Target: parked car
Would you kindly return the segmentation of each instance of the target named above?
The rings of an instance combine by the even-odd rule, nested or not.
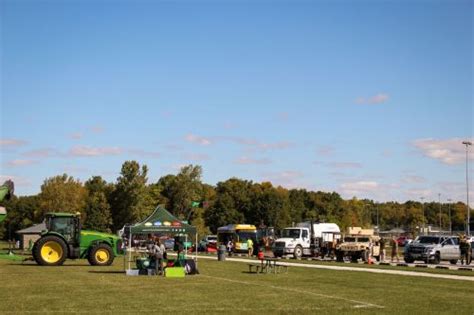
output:
[[[173,238],[169,238],[169,239],[164,240],[164,245],[167,251],[168,250],[173,250],[174,248],[174,244],[175,242]]]
[[[412,243],[407,245],[404,254],[404,260],[408,263],[412,263],[417,260],[421,260],[427,263],[431,262],[437,264],[441,261],[449,261],[453,264],[456,264],[460,257],[459,237],[453,236],[431,236],[418,236]]]
[[[217,245],[217,235],[206,235],[199,243],[198,247],[200,251],[205,251],[209,248],[213,248],[215,249]]]

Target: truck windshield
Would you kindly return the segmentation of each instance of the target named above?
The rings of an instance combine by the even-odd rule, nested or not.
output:
[[[299,238],[300,236],[300,229],[284,229],[282,233],[282,237],[285,238]]]
[[[438,244],[440,240],[440,238],[439,237],[427,236],[419,236],[414,242],[414,243],[423,244]]]

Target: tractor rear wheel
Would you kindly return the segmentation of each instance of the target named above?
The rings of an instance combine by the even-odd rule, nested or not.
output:
[[[40,265],[47,266],[58,266],[63,264],[67,257],[67,248],[66,244],[63,239],[57,236],[49,235],[41,238],[36,242],[32,252],[34,260]]]
[[[114,256],[112,248],[107,244],[101,243],[103,244],[98,244],[91,248],[89,252],[88,258],[89,264],[95,266],[107,266],[112,264],[114,260]]]

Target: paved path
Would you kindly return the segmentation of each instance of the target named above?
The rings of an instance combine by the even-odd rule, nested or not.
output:
[[[470,281],[474,282],[474,277],[470,276],[449,275],[445,274],[439,274],[420,272],[409,271],[395,270],[381,269],[371,268],[357,267],[339,266],[334,266],[311,264],[307,264],[288,262],[282,261],[278,264],[294,267],[299,267],[319,269],[339,270],[346,271],[366,272],[371,273],[400,275],[417,277],[434,278],[465,281]],[[257,260],[244,259],[240,258],[232,258],[226,257],[226,260],[230,261],[247,263],[252,262],[256,262]],[[216,256],[198,256],[198,259],[210,259],[217,260]]]

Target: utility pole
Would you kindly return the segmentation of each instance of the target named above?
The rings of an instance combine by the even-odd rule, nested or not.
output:
[[[449,227],[450,235],[452,235],[452,224],[451,213],[451,209],[450,207],[452,199],[447,198],[449,199],[447,199],[448,203],[448,209],[449,223]]]
[[[466,232],[467,236],[470,236],[470,215],[469,196],[469,180],[468,175],[469,171],[468,158],[468,147],[473,144],[472,143],[468,141],[465,141],[461,143],[464,144],[466,148],[466,189],[467,195],[466,193],[467,203],[466,201],[467,213]]]
[[[441,204],[441,193],[438,193],[439,201],[439,225],[440,231],[441,233],[442,225],[442,219]]]
[[[427,233],[426,232],[426,220],[425,216],[424,201],[424,197],[420,197],[422,205],[423,213],[423,234]]]

